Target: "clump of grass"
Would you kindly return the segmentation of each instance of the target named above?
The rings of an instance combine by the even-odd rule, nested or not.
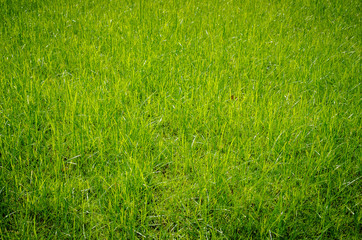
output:
[[[117,239],[179,239],[358,239],[361,235],[361,150],[360,146],[361,124],[361,32],[360,1],[349,0],[343,4],[337,1],[166,1],[29,1],[0,2],[0,71],[0,234],[3,239],[64,238]]]

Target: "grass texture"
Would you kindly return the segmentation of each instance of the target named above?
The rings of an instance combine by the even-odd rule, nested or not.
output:
[[[0,239],[360,239],[361,231],[361,53],[362,30],[361,1],[265,0],[151,0],[67,0],[63,1],[31,0],[0,0]]]

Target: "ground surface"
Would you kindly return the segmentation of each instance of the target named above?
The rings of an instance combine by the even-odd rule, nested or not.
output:
[[[190,1],[73,1],[0,0],[0,235],[2,239],[144,239],[358,239],[361,235],[361,42],[362,38],[361,1],[291,1]]]

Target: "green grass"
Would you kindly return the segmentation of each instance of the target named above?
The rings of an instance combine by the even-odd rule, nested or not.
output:
[[[219,1],[195,0],[80,1],[0,0],[0,239],[307,239],[361,239],[361,171],[361,63],[362,31],[361,0],[292,1],[232,0]]]

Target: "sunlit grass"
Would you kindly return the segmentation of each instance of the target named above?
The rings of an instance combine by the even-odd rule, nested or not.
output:
[[[361,1],[158,1],[50,1],[0,0],[0,235],[2,239],[137,239],[359,239],[361,235],[361,46]]]

